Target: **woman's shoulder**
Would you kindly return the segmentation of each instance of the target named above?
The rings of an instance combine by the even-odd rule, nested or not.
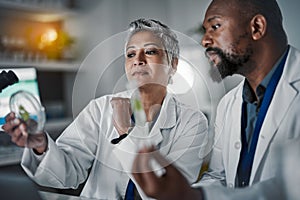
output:
[[[172,101],[175,106],[177,113],[178,113],[182,115],[188,115],[192,116],[193,115],[197,115],[197,116],[202,118],[206,118],[206,116],[202,110],[200,105],[192,105],[188,103],[182,101],[177,95],[171,94],[170,93],[170,98],[169,103],[172,104]]]

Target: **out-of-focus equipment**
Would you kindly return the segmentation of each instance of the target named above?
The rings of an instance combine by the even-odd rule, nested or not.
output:
[[[10,85],[11,85],[18,82],[19,80],[15,73],[14,72],[10,70],[11,71],[5,72],[7,71],[2,71],[0,74],[0,93],[1,93],[3,89],[4,89]]]

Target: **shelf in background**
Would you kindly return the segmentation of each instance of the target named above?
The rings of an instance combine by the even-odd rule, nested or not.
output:
[[[29,67],[34,67],[39,70],[44,71],[60,71],[71,72],[75,72],[79,69],[80,65],[80,63],[78,62],[69,62],[63,61],[59,62],[55,61],[35,62],[19,61],[0,61],[0,70],[1,68],[10,67],[26,67],[31,66]]]
[[[43,22],[48,22],[60,20],[72,15],[74,15],[74,11],[68,7],[65,3],[66,1],[62,0],[50,1],[45,1],[38,3],[39,2],[29,1],[30,0],[24,1],[0,0],[0,13],[1,15],[5,15],[9,14],[14,16],[16,17],[20,17],[25,18],[31,20]]]

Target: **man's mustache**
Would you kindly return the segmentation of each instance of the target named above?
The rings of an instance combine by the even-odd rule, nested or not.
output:
[[[219,54],[217,55],[223,56],[224,55],[223,51],[219,48],[215,47],[208,47],[205,52],[205,55],[208,56],[208,54],[213,52],[215,54]]]

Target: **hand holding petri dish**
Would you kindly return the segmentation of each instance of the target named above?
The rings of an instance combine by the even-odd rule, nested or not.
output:
[[[13,94],[10,98],[9,107],[10,105],[10,110],[15,113],[16,117],[25,122],[25,123],[27,127],[27,132],[30,134],[35,134],[40,133],[43,131],[45,123],[46,118],[45,115],[45,110],[38,99],[32,94],[29,92],[21,90]]]

